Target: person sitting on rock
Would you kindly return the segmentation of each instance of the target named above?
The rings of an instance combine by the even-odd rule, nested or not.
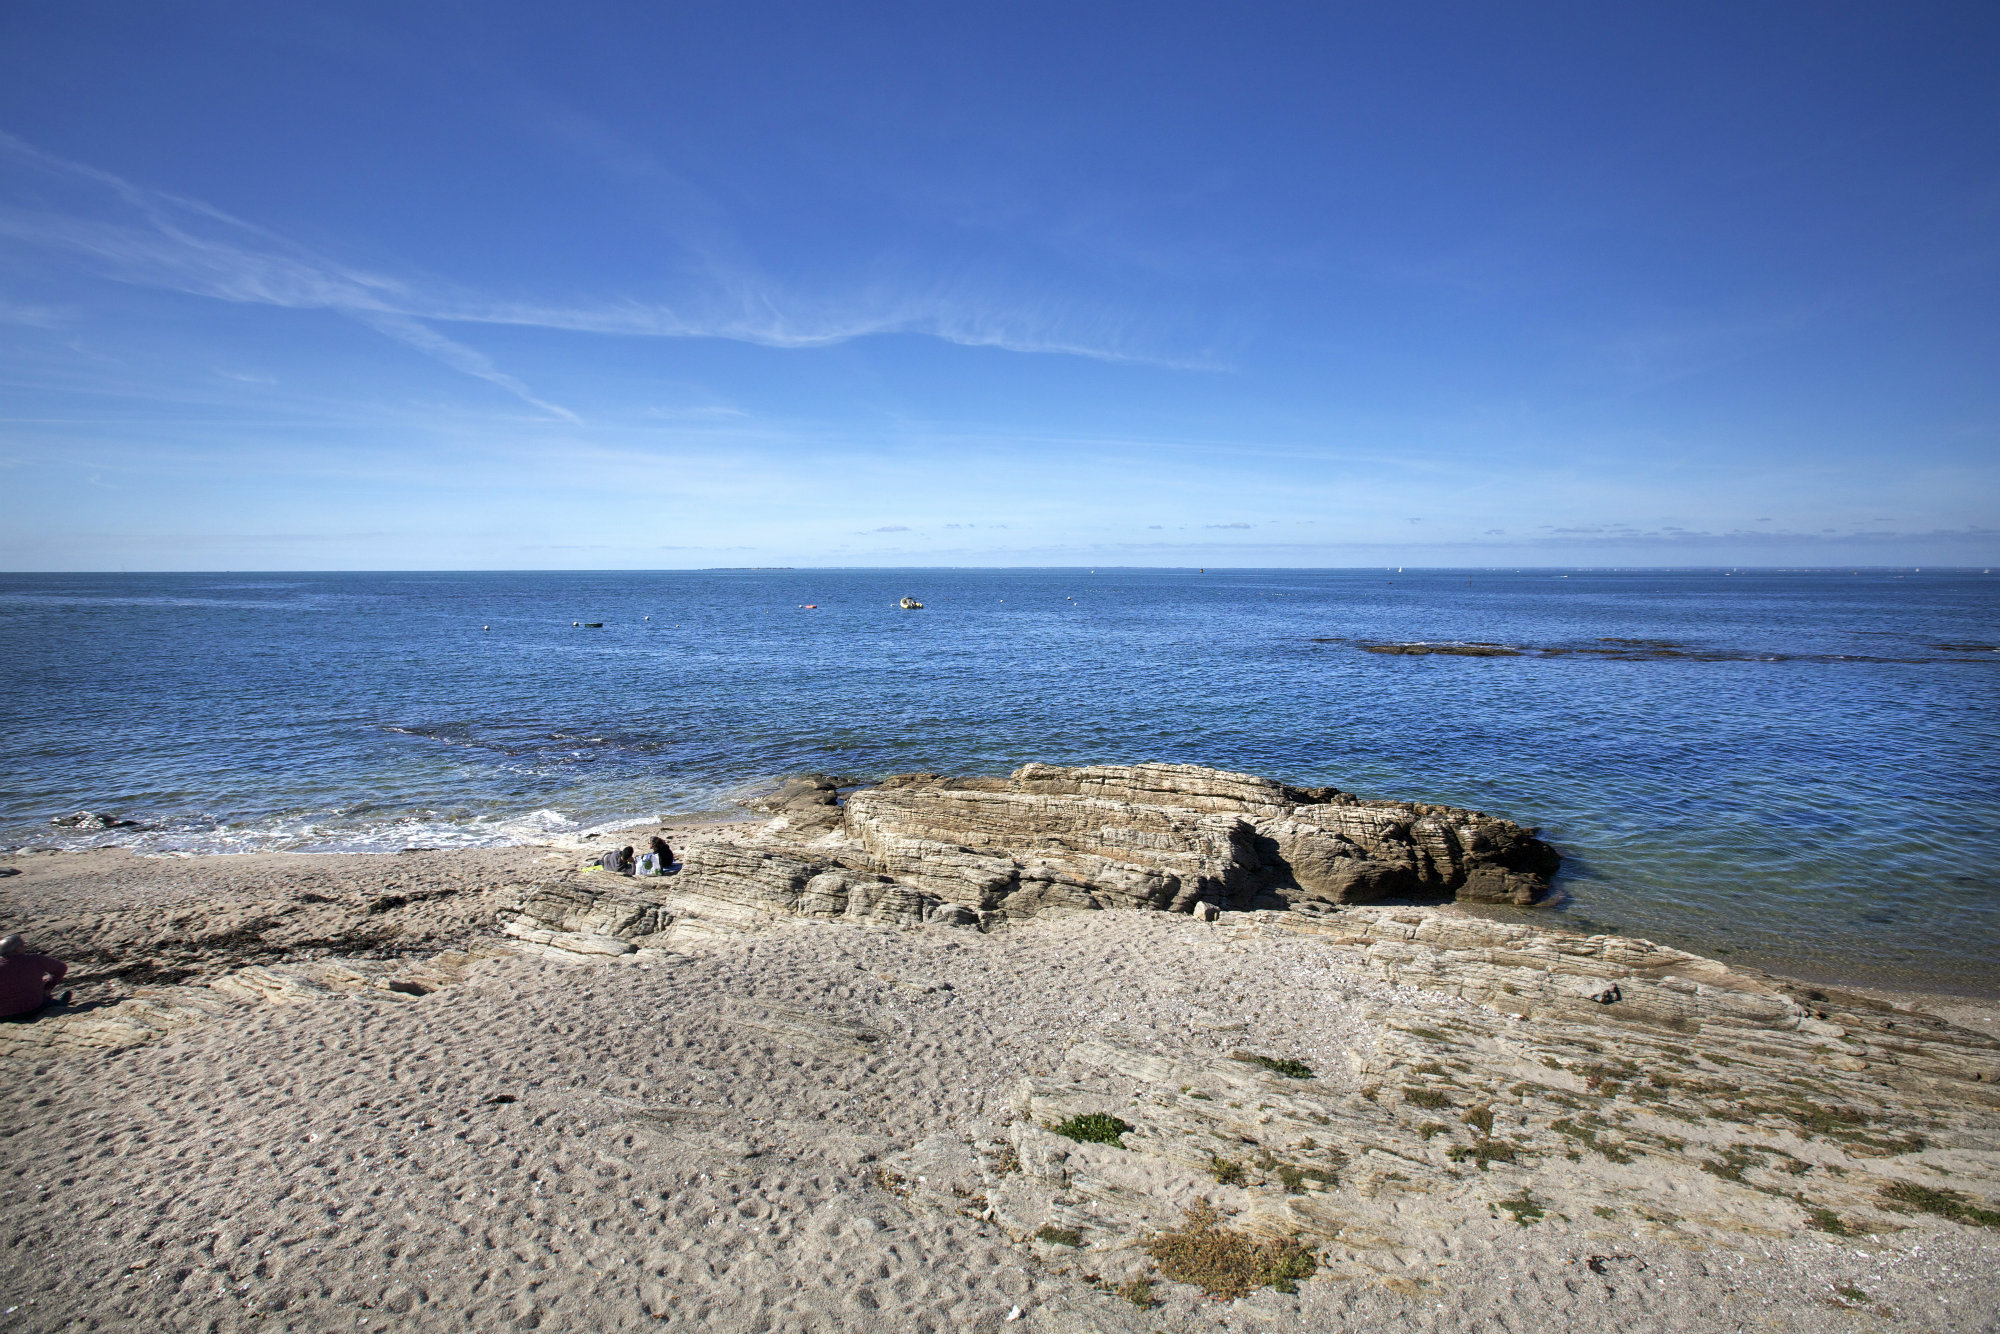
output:
[[[674,862],[674,856],[671,847],[664,838],[656,835],[650,838],[650,849],[653,854],[657,855],[662,869],[672,866]]]
[[[49,956],[27,953],[23,938],[16,933],[0,938],[0,1019],[33,1014],[51,1001],[51,989],[66,975],[67,963]],[[67,1004],[72,993],[66,990],[54,999],[60,1004]]]

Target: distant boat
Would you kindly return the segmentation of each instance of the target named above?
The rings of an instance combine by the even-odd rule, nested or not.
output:
[[[915,609],[923,609],[924,605],[923,603],[911,597],[905,596],[900,601],[898,605],[902,609],[906,610]]]

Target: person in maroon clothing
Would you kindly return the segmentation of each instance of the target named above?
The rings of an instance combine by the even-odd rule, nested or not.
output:
[[[50,1002],[52,988],[67,974],[66,962],[45,955],[26,953],[24,938],[16,934],[0,938],[0,1019],[31,1015]],[[67,1004],[70,993],[66,990],[56,1001]]]

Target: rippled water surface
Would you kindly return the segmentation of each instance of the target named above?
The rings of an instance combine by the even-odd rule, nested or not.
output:
[[[1025,761],[1188,760],[1382,796],[1451,801],[1540,825],[1567,855],[1558,911],[1573,925],[1610,929],[1826,975],[2000,990],[2000,603],[2000,577],[1977,574],[1040,571],[212,576],[0,576],[2,843],[40,847],[120,842],[148,851],[391,848],[516,841],[659,813],[725,809],[731,796],[783,772],[1005,771]],[[1415,641],[1519,648],[1519,656],[1396,655],[1366,649]],[[50,827],[53,814],[106,810],[146,826],[86,834]]]

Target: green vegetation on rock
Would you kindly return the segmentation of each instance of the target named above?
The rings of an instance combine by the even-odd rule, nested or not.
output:
[[[1510,1213],[1518,1225],[1524,1228],[1544,1217],[1546,1212],[1533,1200],[1527,1187],[1523,1187],[1520,1195],[1497,1202],[1497,1207]]]
[[[1232,1059],[1259,1066],[1284,1077],[1303,1080],[1313,1078],[1314,1074],[1310,1067],[1299,1061],[1287,1058],[1273,1058],[1246,1052],[1232,1053]]]
[[[1086,1113],[1073,1116],[1062,1122],[1048,1127],[1053,1132],[1079,1142],[1100,1143],[1123,1148],[1121,1134],[1135,1130],[1134,1126],[1113,1115],[1102,1113]]]
[[[2000,1212],[1976,1206],[1958,1191],[1928,1187],[1906,1182],[1895,1182],[1882,1187],[1881,1194],[1887,1200],[1921,1212],[1933,1214],[1956,1222],[1991,1228],[2000,1228]]]

